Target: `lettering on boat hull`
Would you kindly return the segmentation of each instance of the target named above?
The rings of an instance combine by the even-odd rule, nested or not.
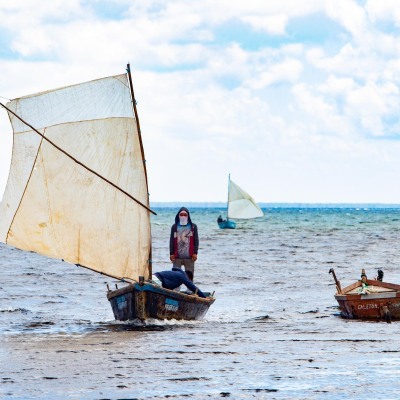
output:
[[[400,297],[394,301],[388,301],[384,299],[379,300],[375,302],[355,301],[339,301],[340,311],[341,309],[341,315],[346,318],[351,318],[371,320],[381,320],[385,319],[385,316],[389,315],[391,319],[400,319]]]
[[[371,303],[369,304],[359,304],[358,307],[359,310],[377,309],[379,308],[378,305],[378,304]]]
[[[165,308],[166,310],[176,312],[179,308],[179,302],[176,300],[174,300],[167,298],[165,300]]]
[[[125,297],[126,296],[121,296],[116,298],[117,306],[119,310],[122,310],[127,307],[127,301]]]

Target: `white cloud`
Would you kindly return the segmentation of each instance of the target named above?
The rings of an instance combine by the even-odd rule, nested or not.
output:
[[[369,35],[368,26],[368,22],[364,8],[355,1],[351,0],[327,0],[326,5],[327,15],[341,24],[352,34],[352,38],[357,41],[364,41]]]
[[[301,71],[302,73],[303,66],[301,62],[297,60],[293,59],[288,59],[274,65],[268,65],[264,66],[263,70],[259,74],[252,77],[244,84],[253,89],[257,89],[264,88],[272,84],[277,83],[295,83],[299,78]]]
[[[371,20],[375,22],[380,20],[385,21],[392,21],[396,23],[396,24],[400,24],[400,13],[399,4],[397,0],[387,0],[383,1],[379,0],[368,0],[365,7],[367,12],[371,19]]]
[[[385,127],[382,122],[382,118],[386,115],[398,110],[393,110],[390,100],[394,97],[395,93],[398,97],[398,91],[396,87],[391,84],[387,84],[380,86],[373,82],[367,82],[364,86],[356,88],[348,93],[347,100],[347,115],[357,116],[360,121],[363,131],[373,136],[381,136],[385,135]]]

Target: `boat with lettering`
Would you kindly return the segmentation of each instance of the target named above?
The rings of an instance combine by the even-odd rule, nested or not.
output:
[[[169,320],[173,319],[180,320],[202,320],[209,308],[214,301],[213,295],[205,292],[206,298],[202,298],[194,294],[187,292],[166,289],[149,281],[140,281],[128,285],[122,288],[109,291],[107,296],[110,303],[116,320],[124,321],[137,319],[143,321],[151,319],[163,320],[165,319]]]
[[[374,279],[368,279],[364,269],[362,270],[360,279],[342,289],[340,282],[337,278],[333,269],[328,270],[333,276],[336,286],[336,291],[335,298],[338,302],[342,317],[352,319],[384,321],[389,322],[400,319],[400,285],[387,282],[383,282],[383,271],[378,269],[378,276]]]
[[[195,294],[164,289],[152,281],[152,248],[150,214],[157,214],[150,209],[146,164],[129,63],[125,73],[25,96],[0,105],[7,110],[13,130],[13,150],[9,177],[0,208],[0,241],[22,250],[35,252],[48,257],[61,259],[67,263],[83,267],[117,280],[115,290],[108,287],[107,296],[116,320],[176,319],[181,320],[202,319],[214,301],[212,294],[203,299]]]

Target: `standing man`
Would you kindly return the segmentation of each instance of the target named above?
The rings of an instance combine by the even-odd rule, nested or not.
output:
[[[194,264],[197,259],[198,248],[199,246],[199,241],[197,225],[191,221],[189,210],[182,206],[176,215],[175,222],[171,227],[170,242],[170,259],[173,264],[173,268],[177,268],[181,269],[181,266],[184,265],[186,274],[192,282],[193,281],[194,271]]]

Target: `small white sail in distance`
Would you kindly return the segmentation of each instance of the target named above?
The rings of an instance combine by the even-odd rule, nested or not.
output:
[[[253,198],[244,190],[236,184],[231,180],[229,181],[228,204],[228,210],[227,212],[228,218],[239,219],[250,219],[260,217],[264,215],[262,211]]]

